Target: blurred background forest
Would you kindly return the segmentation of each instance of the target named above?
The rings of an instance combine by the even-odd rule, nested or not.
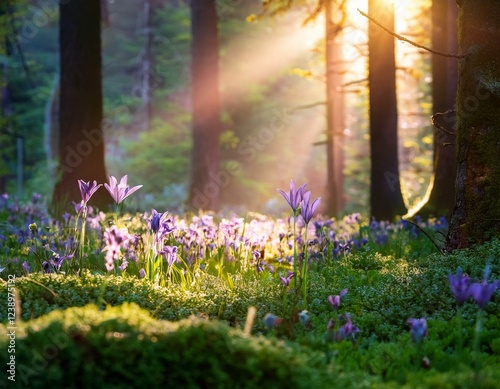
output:
[[[303,2],[282,12],[268,12],[259,0],[217,0],[221,104],[220,166],[237,171],[221,191],[221,208],[241,213],[250,210],[275,214],[286,209],[276,189],[287,189],[291,178],[299,184],[306,182],[315,196],[328,197],[326,134],[325,21],[315,2]],[[131,185],[145,185],[130,200],[130,206],[143,210],[153,207],[183,212],[188,191],[191,151],[191,20],[189,4],[182,1],[106,0],[103,14],[102,41],[104,132],[107,174],[119,177],[127,174]],[[48,160],[46,134],[54,124],[54,112],[57,108],[59,61],[58,25],[58,2],[54,0],[16,0],[0,15],[4,46],[1,57],[3,86],[8,85],[8,108],[4,105],[1,121],[0,191],[27,197],[34,192],[50,197],[54,182]],[[342,2],[346,17],[335,40],[337,47],[336,69],[340,80],[336,89],[341,99],[342,151],[342,203],[339,214],[358,212],[369,215],[370,157],[367,20],[355,8],[367,11],[367,0],[350,0]],[[402,193],[408,210],[424,197],[433,173],[434,130],[432,124],[432,58],[428,52],[395,39],[398,122],[398,154]],[[395,31],[422,45],[431,46],[431,0],[395,2]],[[142,93],[145,60],[152,92],[146,107]],[[265,139],[265,129],[279,119],[285,124],[283,131]],[[23,37],[13,41],[12,33]],[[255,148],[251,143],[260,140]]]

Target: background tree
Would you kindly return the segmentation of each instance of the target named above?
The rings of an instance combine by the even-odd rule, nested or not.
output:
[[[150,0],[144,0],[143,9],[143,33],[144,45],[141,57],[141,85],[140,92],[142,103],[142,131],[150,130],[152,113],[152,86],[151,77],[153,73],[152,68],[152,47],[153,35],[152,31],[153,27],[152,25],[153,13],[153,2]]]
[[[346,19],[346,0],[341,1],[333,10],[332,4],[332,0],[325,0],[325,20],[326,24],[325,35],[326,89],[326,118],[327,124],[326,128],[327,166],[327,213],[332,216],[338,217],[344,205],[343,172],[344,163],[343,158],[344,105],[344,98],[342,86],[343,82],[343,67],[342,48],[340,43],[336,39],[344,26]]]
[[[219,166],[219,141],[221,132],[220,109],[219,76],[218,72],[219,50],[217,17],[215,0],[191,0],[192,61],[191,66],[192,78],[191,82],[192,94],[192,134],[191,171],[187,202],[190,207],[215,210],[219,207],[220,190],[227,184],[228,177],[220,175]]]
[[[458,64],[455,58],[432,55],[432,102],[434,114],[441,113],[445,115],[435,115],[435,121],[446,130],[435,128],[434,139],[434,181],[432,190],[428,201],[419,213],[423,218],[431,215],[440,216],[450,216],[455,199],[456,159],[455,137],[451,134],[455,131],[455,114],[454,110],[457,90]],[[458,49],[457,20],[458,14],[458,7],[455,0],[435,0],[432,4],[432,46],[434,50],[447,53],[456,53]]]
[[[458,165],[456,185],[456,201],[452,216],[446,246],[448,250],[464,248],[476,243],[480,243],[500,233],[500,158],[498,158],[500,141],[500,52],[497,47],[500,40],[500,9],[498,0],[486,0],[480,1],[462,0],[457,2],[460,7],[458,27],[459,33],[459,51],[465,57],[459,60],[459,73],[457,99],[457,161]]]
[[[59,126],[60,130],[59,147],[58,176],[53,195],[53,203],[54,211],[59,212],[71,201],[80,201],[80,196],[77,179],[87,181],[96,180],[101,183],[107,181],[104,157],[104,143],[102,127],[103,112],[102,103],[101,58],[101,11],[100,0],[79,1],[61,2],[60,7],[59,35],[60,53],[60,103]],[[110,201],[110,196],[104,191],[98,191],[92,198],[94,204],[104,209]]]
[[[371,215],[378,220],[393,220],[396,216],[405,214],[406,210],[401,191],[399,171],[398,152],[398,118],[396,94],[396,73],[394,37],[384,31],[374,23],[369,23],[368,30],[368,39],[369,55],[368,64],[369,68],[368,73],[370,96],[370,138],[371,162],[370,197]],[[369,14],[390,30],[394,30],[394,7],[383,0],[369,0],[368,4]]]
[[[10,91],[7,74],[8,72],[8,53],[9,51],[6,30],[7,32],[7,23],[8,17],[7,2],[3,2],[0,5],[0,55],[4,58],[1,62],[0,77],[0,141],[2,151],[0,155],[0,194],[5,193],[6,189],[8,169],[7,162],[7,156],[5,155],[8,151],[8,144],[10,143],[11,137],[8,131],[8,117],[10,113]]]

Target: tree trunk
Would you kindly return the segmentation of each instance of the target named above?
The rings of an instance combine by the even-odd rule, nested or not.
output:
[[[436,116],[437,123],[450,133],[434,128],[434,183],[429,199],[419,214],[426,218],[430,216],[443,216],[450,217],[455,199],[456,161],[456,139],[454,135],[450,134],[456,131],[455,121],[456,115],[453,111],[443,115]],[[456,59],[432,55],[432,72],[433,84],[432,101],[434,114],[454,110],[457,90],[458,64]],[[458,53],[457,27],[458,7],[455,0],[434,0],[432,6],[432,41],[433,49],[444,52],[453,53]]]
[[[342,47],[335,40],[340,30],[340,26],[335,24],[332,20],[332,0],[327,0],[325,6],[326,32],[326,95],[327,135],[326,139],[327,155],[327,191],[328,195],[326,212],[331,216],[338,217],[344,205],[343,196],[343,152],[342,148],[343,144],[344,118],[344,96],[342,90],[342,83],[343,77],[342,68],[343,64],[342,55]]]
[[[458,165],[456,185],[456,201],[451,220],[446,247],[450,250],[468,247],[473,244],[481,243],[500,233],[500,160],[499,156],[500,144],[500,52],[497,47],[500,40],[500,5],[498,0],[484,0],[480,1],[464,0],[459,2],[460,8],[458,28],[459,32],[459,50],[466,57],[459,61],[459,74],[457,98],[457,161]]]
[[[152,60],[151,56],[152,42],[153,37],[152,32],[152,21],[153,13],[151,0],[145,0],[143,7],[144,18],[143,33],[144,45],[141,62],[141,89],[142,111],[141,130],[145,131],[149,130],[151,125],[152,105],[151,75],[152,73]]]
[[[215,0],[191,0],[192,61],[191,67],[192,85],[192,140],[191,173],[188,198],[188,206],[197,209],[207,209],[216,210],[219,205],[220,190],[229,184],[230,178],[227,173],[219,171],[219,139],[221,130],[218,64],[219,51],[216,7]]]
[[[378,220],[393,220],[396,216],[406,214],[406,209],[400,187],[398,152],[398,119],[396,93],[396,73],[394,37],[373,23],[369,23],[369,73],[370,105],[370,136],[371,158],[371,191],[370,195],[371,215]],[[383,0],[369,0],[369,13],[386,27],[392,30],[394,29],[394,7]]]
[[[13,142],[13,138],[10,132],[9,127],[10,117],[12,113],[11,104],[11,94],[8,79],[8,62],[6,59],[2,64],[0,76],[0,143],[1,147],[0,160],[0,195],[7,191],[7,187],[9,168],[8,170],[9,151],[13,148],[11,147],[7,146]],[[7,59],[10,55],[7,38],[4,34],[0,32],[0,40],[3,46],[1,49],[0,54],[4,54]],[[5,23],[7,16],[7,4],[2,4],[0,7],[0,23]]]
[[[104,156],[104,143],[102,127],[103,112],[102,107],[101,40],[101,17],[100,0],[60,2],[59,38],[60,48],[60,107],[59,126],[60,130],[59,147],[58,176],[53,195],[53,210],[57,215],[67,210],[70,201],[80,202],[81,198],[77,180],[91,181],[96,180],[99,184],[107,181]],[[112,198],[102,189],[94,194],[90,203],[104,209]]]

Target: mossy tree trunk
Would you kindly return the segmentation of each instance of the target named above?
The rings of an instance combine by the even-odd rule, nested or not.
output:
[[[458,26],[460,51],[464,58],[460,60],[457,99],[457,159],[458,165],[456,185],[456,201],[452,216],[446,246],[448,250],[464,248],[476,243],[480,243],[500,233],[500,56],[499,44],[500,40],[500,0],[461,0]]]
[[[398,120],[396,90],[395,38],[373,23],[369,23],[369,68],[370,110],[370,139],[371,161],[371,191],[370,196],[371,214],[375,219],[393,221],[397,215],[402,215],[406,213],[406,209],[401,191],[399,171],[398,148]],[[394,7],[389,5],[384,0],[369,0],[369,13],[376,19],[389,29],[394,30]]]
[[[446,130],[435,128],[434,141],[434,184],[428,201],[419,212],[420,216],[426,217],[433,216],[445,216],[449,218],[455,201],[456,159],[456,139],[453,134],[456,130],[456,116],[454,112],[450,112],[443,115],[436,115],[436,122]],[[458,66],[457,59],[436,55],[432,55],[432,74],[433,82],[432,101],[434,114],[447,112],[455,108],[455,103],[457,90]],[[458,6],[454,0],[434,0],[432,4],[432,43],[433,49],[443,52],[454,53],[458,52],[457,29]]]

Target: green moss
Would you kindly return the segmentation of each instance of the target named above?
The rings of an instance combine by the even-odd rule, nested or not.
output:
[[[245,337],[241,331],[233,329],[222,323],[193,318],[175,323],[155,320],[145,311],[134,304],[126,304],[100,311],[95,305],[53,312],[36,320],[18,325],[16,340],[17,379],[12,387],[51,388],[95,387],[104,388],[137,388],[141,387],[162,388],[255,388],[262,387],[285,388],[327,388],[334,384],[334,377],[330,376],[326,364],[312,351],[298,345],[261,337]],[[8,342],[6,326],[0,327],[0,347],[5,350]],[[2,353],[1,361],[6,364],[7,353]]]

